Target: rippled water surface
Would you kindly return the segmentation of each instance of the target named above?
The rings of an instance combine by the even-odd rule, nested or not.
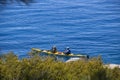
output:
[[[89,54],[87,55],[94,56],[101,55],[103,58],[104,62],[111,63],[116,63],[120,64],[120,11],[120,1],[118,0],[37,0],[36,3],[33,3],[29,6],[21,6],[17,4],[13,4],[5,6],[0,8],[0,46],[1,52],[14,51],[17,55],[21,56],[26,55],[27,52],[33,47],[35,47],[45,49],[50,49],[52,45],[56,45],[60,51],[63,51],[66,46],[70,47],[72,52],[77,54],[82,53]]]

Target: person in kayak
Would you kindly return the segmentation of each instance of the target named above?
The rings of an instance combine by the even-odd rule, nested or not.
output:
[[[69,47],[66,47],[65,52],[64,50],[64,54],[68,55],[71,54],[71,51]]]
[[[52,53],[56,53],[57,51],[57,50],[56,46],[53,46],[51,50]]]

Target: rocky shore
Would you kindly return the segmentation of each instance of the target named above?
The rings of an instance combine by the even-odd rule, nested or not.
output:
[[[116,67],[120,68],[120,65],[118,64],[105,64],[105,67],[107,67],[111,69],[114,69]]]
[[[103,66],[110,68],[110,69],[114,69],[116,67],[120,68],[120,64],[106,64]],[[66,61],[67,62],[76,61],[82,59],[80,58],[72,58]]]

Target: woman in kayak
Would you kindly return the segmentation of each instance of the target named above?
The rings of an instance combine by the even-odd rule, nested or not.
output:
[[[56,53],[57,51],[57,50],[56,46],[53,46],[51,50],[52,53]]]

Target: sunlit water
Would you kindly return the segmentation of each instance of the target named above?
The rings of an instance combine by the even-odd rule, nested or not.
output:
[[[53,44],[57,46],[59,51],[63,51],[66,46],[70,47],[72,52],[77,54],[81,53],[90,55],[91,57],[95,56],[100,55],[102,56],[105,63],[115,63],[120,64],[120,11],[120,1],[118,0],[39,0],[32,4],[28,6],[21,6],[17,4],[13,4],[5,6],[0,8],[0,47],[1,53],[10,51],[14,51],[18,56],[25,56],[27,52],[29,52],[32,47],[35,47],[43,49],[50,49]]]

